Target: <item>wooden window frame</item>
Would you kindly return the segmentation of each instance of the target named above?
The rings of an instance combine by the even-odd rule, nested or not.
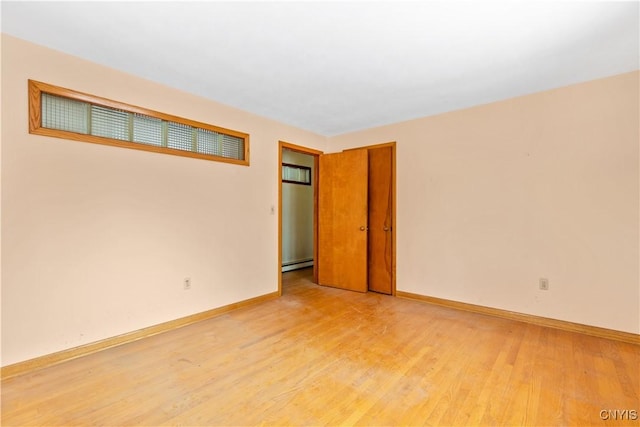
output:
[[[208,124],[128,104],[33,80],[28,80],[29,113],[29,133],[39,135],[92,143],[180,156],[249,166],[249,134]],[[91,104],[143,115],[190,126],[196,128],[203,129],[244,139],[244,159],[236,159],[220,156],[151,145],[56,129],[42,127],[42,93],[45,93]]]
[[[312,169],[311,167],[294,164],[282,162],[282,167],[287,167],[305,170],[309,172],[308,173],[309,181],[300,181],[285,179],[283,177],[282,182],[285,183],[289,183],[294,184],[311,186],[312,184],[312,172],[311,174]]]

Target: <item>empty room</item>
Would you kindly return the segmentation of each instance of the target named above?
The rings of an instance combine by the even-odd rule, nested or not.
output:
[[[601,426],[640,425],[640,2],[558,1],[153,2],[1,2],[0,284],[1,288],[1,424],[8,426],[248,426],[252,425]]]

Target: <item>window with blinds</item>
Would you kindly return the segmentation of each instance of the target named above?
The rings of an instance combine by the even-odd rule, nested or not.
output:
[[[311,167],[302,166],[288,163],[282,163],[282,182],[296,184],[311,185]]]
[[[173,116],[43,83],[29,80],[29,89],[30,133],[156,152],[227,162],[249,166],[249,135],[244,133]]]

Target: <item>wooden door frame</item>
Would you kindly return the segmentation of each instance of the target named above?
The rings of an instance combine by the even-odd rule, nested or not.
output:
[[[313,201],[314,205],[313,210],[313,280],[316,284],[318,280],[317,258],[318,250],[318,182],[319,156],[324,153],[321,151],[282,141],[279,141],[278,156],[278,252],[278,295],[282,296],[282,183],[282,160],[283,150],[286,149],[314,157],[314,170],[312,180],[313,194],[314,192]]]
[[[278,295],[282,296],[282,181],[282,173],[281,169],[282,161],[282,153],[284,148],[300,153],[314,156],[314,174],[312,183],[314,191],[314,206],[313,231],[314,235],[313,252],[314,265],[313,270],[313,279],[314,283],[318,283],[318,268],[317,264],[318,244],[318,186],[319,156],[325,153],[321,151],[283,141],[279,141],[278,156],[278,269]],[[392,248],[392,296],[396,296],[396,237],[397,233],[396,220],[396,201],[397,197],[396,174],[396,141],[351,148],[342,151],[362,149],[370,149],[388,147],[392,147]]]
[[[392,153],[392,165],[391,169],[392,171],[391,183],[392,191],[392,213],[391,217],[392,229],[392,249],[391,260],[392,266],[391,270],[392,276],[392,284],[391,295],[396,297],[396,216],[396,159],[396,141],[392,141],[390,142],[382,143],[365,146],[355,147],[343,150],[346,151],[364,149],[373,149],[378,148],[391,147]]]

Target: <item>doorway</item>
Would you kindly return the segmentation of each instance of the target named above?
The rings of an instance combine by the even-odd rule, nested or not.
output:
[[[364,292],[371,291],[392,295],[396,292],[396,143],[392,142],[349,149],[340,153],[324,154],[320,151],[289,143],[280,140],[279,144],[278,183],[279,194],[278,269],[278,293],[282,296],[283,234],[283,183],[282,174],[283,152],[287,150],[312,156],[314,165],[311,183],[313,190],[313,282],[348,289],[339,283],[321,282],[318,275],[328,273],[335,277],[346,277],[350,275],[354,265],[358,265],[359,287],[350,289]],[[326,248],[334,248],[332,241],[324,245],[324,251],[319,249],[320,232],[326,242],[326,225],[338,218],[333,207],[328,209],[329,215],[325,212],[322,227],[320,217],[319,194],[328,188],[321,188],[320,173],[320,157],[322,157],[326,170],[330,169],[351,171],[346,180],[350,182],[352,177],[364,177],[364,200],[361,195],[358,199],[365,202],[364,217],[358,216],[357,225],[351,234],[333,231],[331,235],[351,239],[346,245],[348,252],[326,258]],[[324,160],[334,158],[353,157],[349,153],[354,151],[365,152],[354,156],[359,160],[352,159],[344,163],[331,165]],[[364,235],[364,246],[360,245],[356,255],[353,251],[352,242],[361,241]],[[349,207],[338,211],[344,213],[350,212],[353,199],[346,198]],[[356,163],[363,172],[355,175]],[[335,266],[342,266],[342,270],[335,270]],[[340,194],[344,189],[332,193]],[[346,276],[341,272],[350,272]]]
[[[318,204],[317,200],[318,188],[318,158],[323,152],[283,141],[279,141],[278,184],[279,199],[278,220],[278,294],[282,296],[282,271],[313,265],[313,281],[317,284],[317,265],[316,260],[318,251],[317,238]],[[300,206],[291,206],[291,197],[295,197]],[[311,231],[307,230],[311,224]]]

